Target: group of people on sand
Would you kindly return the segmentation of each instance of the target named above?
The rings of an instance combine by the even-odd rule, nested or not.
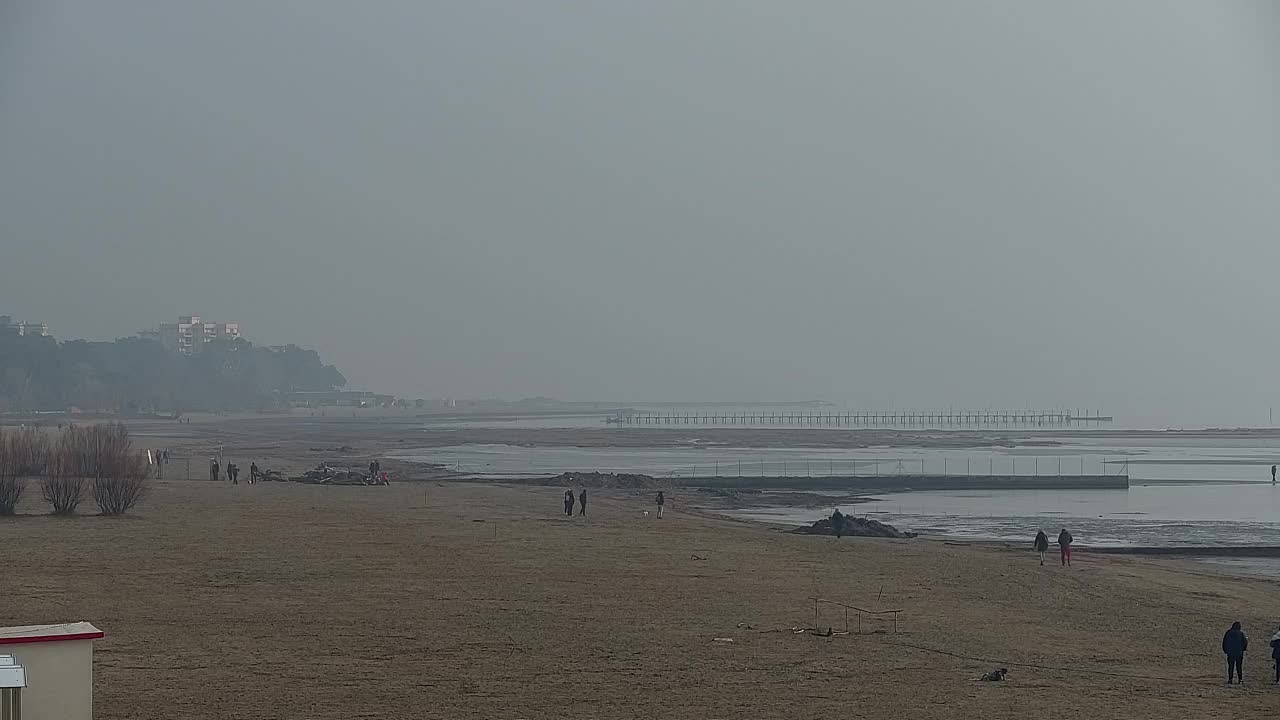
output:
[[[584,487],[576,497],[572,489],[566,490],[564,494],[564,509],[566,516],[574,516],[575,502],[579,509],[578,516],[585,516],[587,503],[587,492]],[[657,508],[656,514],[658,518],[663,518],[663,510],[666,500],[664,491],[657,491],[655,501]],[[649,511],[645,511],[646,516]]]
[[[564,498],[564,507],[566,516],[571,516],[574,514],[575,498],[575,493],[570,489],[565,491]],[[585,516],[587,503],[587,493],[584,487],[580,492],[577,500],[579,507],[579,516]]]
[[[1074,538],[1067,529],[1062,528],[1057,539],[1060,550],[1061,566],[1071,566],[1072,555],[1071,548]],[[1044,566],[1046,555],[1050,544],[1047,535],[1042,531],[1038,531],[1033,542],[1034,549],[1039,553],[1040,565]]]
[[[226,478],[234,485],[239,485],[238,481],[240,469],[236,464],[228,462],[225,468]],[[215,481],[220,481],[222,473],[224,470],[216,458],[210,458],[210,480]],[[262,475],[258,467],[255,462],[251,462],[249,478],[247,480],[247,484],[256,484]]]
[[[1238,621],[1233,623],[1223,636],[1221,648],[1227,659],[1228,674],[1227,685],[1233,684],[1233,680],[1239,684],[1243,684],[1243,662],[1244,656],[1248,649],[1249,640],[1242,627],[1242,623]],[[1274,684],[1280,684],[1280,628],[1270,638],[1271,657],[1274,663],[1275,675]]]

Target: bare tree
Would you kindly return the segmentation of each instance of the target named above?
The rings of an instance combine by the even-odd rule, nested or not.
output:
[[[73,514],[87,494],[87,478],[82,474],[83,458],[79,450],[83,442],[83,435],[85,431],[74,427],[67,427],[59,437],[49,455],[41,485],[43,497],[50,505],[54,514],[63,515]]]
[[[93,497],[101,513],[108,515],[120,515],[133,507],[146,494],[149,465],[146,457],[142,453],[132,451],[131,447],[118,448],[118,453],[102,473],[95,477],[93,483]]]
[[[27,485],[28,478],[42,475],[48,458],[50,446],[48,437],[38,429],[30,426],[6,432],[0,429],[0,515],[13,515]]]

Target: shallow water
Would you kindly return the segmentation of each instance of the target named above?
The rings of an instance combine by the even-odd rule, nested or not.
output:
[[[922,491],[875,495],[870,502],[839,505],[843,513],[874,518],[913,532],[970,539],[1030,542],[1037,530],[1043,530],[1053,538],[1061,527],[1067,527],[1080,544],[1099,546],[1183,546],[1280,545],[1280,487],[1258,483],[1197,485],[1177,484],[1136,485],[1127,490],[1090,490]],[[763,507],[734,513],[743,518],[773,523],[803,525],[828,515],[834,507],[817,509]]]
[[[1212,446],[1171,441],[1143,441],[1142,445],[1098,441],[1092,438],[1059,438],[1060,445],[1007,448],[999,447],[972,449],[883,447],[856,449],[793,448],[741,448],[713,446],[699,438],[696,429],[691,429],[685,446],[653,448],[592,448],[477,444],[405,451],[396,455],[408,460],[441,464],[462,472],[495,479],[554,475],[567,471],[632,472],[664,477],[793,475],[802,476],[902,474],[906,482],[912,474],[1000,474],[1023,475],[1128,474],[1132,481],[1235,482],[1270,479],[1269,465],[1280,459],[1280,453],[1263,439],[1240,442],[1229,441]]]
[[[1274,439],[1263,437],[1214,438],[1144,437],[1138,445],[1130,438],[1037,438],[1058,441],[1061,445],[968,450],[915,448],[820,449],[810,448],[734,448],[711,446],[699,440],[696,428],[690,428],[687,446],[653,448],[522,447],[507,445],[465,445],[398,453],[404,459],[444,464],[458,471],[494,479],[554,475],[566,471],[637,472],[661,477],[783,475],[901,474],[904,489],[908,488],[913,474],[922,472],[984,475],[989,472],[1052,475],[1129,473],[1130,490],[1068,490],[928,491],[888,493],[876,496],[877,501],[842,507],[843,512],[873,517],[918,532],[964,538],[1028,542],[1038,528],[1054,537],[1061,526],[1069,527],[1082,545],[1142,545],[1167,546],[1280,544],[1280,488],[1271,484],[1269,466],[1278,458]],[[738,513],[745,518],[799,525],[830,513],[831,508],[762,507]]]

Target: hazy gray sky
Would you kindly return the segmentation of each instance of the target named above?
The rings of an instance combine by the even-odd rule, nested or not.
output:
[[[49,322],[59,337],[115,338],[186,312],[243,322],[250,340],[315,346],[358,386],[414,396],[554,396],[569,399],[691,400],[826,398],[855,407],[1094,406],[1159,424],[1265,423],[1268,406],[1280,403],[1280,15],[1269,2],[600,2],[212,2],[0,1],[0,312]]]

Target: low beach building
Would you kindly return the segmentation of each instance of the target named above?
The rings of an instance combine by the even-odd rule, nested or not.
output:
[[[4,705],[0,704],[0,717],[18,720],[92,720],[93,674],[93,642],[105,636],[103,632],[87,622],[65,624],[6,627],[0,629],[0,693],[11,715],[4,715]]]

